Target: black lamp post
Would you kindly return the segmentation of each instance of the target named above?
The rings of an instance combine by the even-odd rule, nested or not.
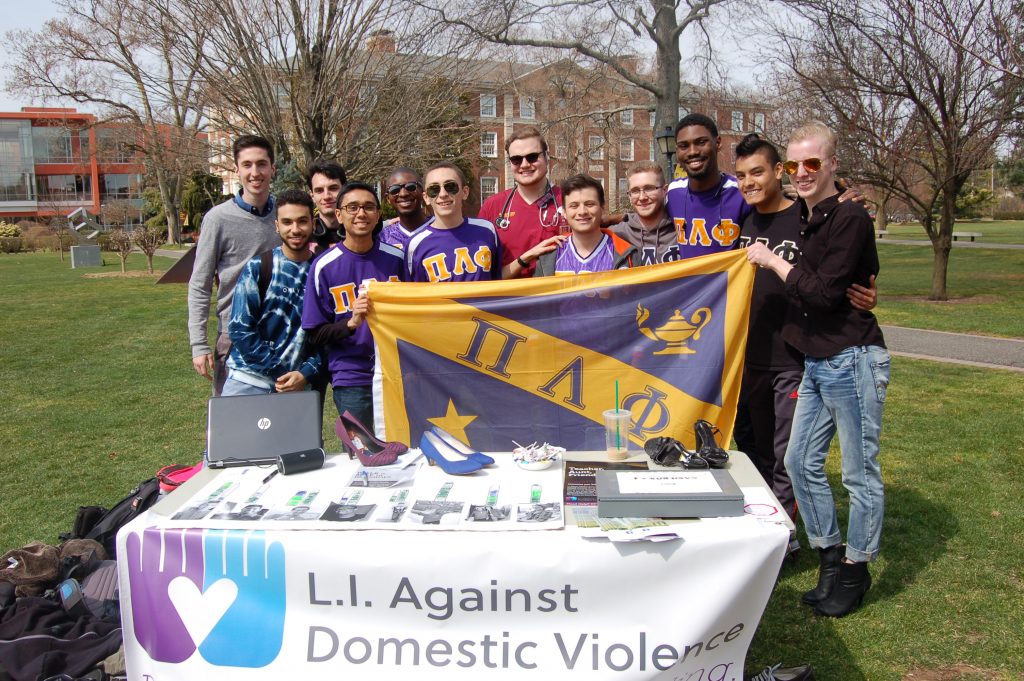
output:
[[[666,158],[665,176],[667,182],[671,182],[674,178],[676,138],[671,128],[666,126],[656,136],[658,147]]]

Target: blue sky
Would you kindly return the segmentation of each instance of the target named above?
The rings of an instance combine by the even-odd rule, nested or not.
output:
[[[51,0],[34,0],[27,2],[20,0],[0,0],[0,14],[3,18],[4,31],[39,30],[45,21],[57,15],[57,9]],[[33,103],[13,96],[2,89],[8,77],[5,69],[12,55],[6,50],[0,50],[0,69],[4,69],[0,73],[0,111],[18,111],[21,106],[32,105]]]

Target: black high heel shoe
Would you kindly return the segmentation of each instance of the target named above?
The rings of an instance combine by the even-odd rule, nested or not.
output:
[[[694,425],[697,454],[702,458],[707,461],[711,468],[723,469],[729,460],[729,454],[717,442],[714,434],[721,431],[704,419],[700,419]]]
[[[679,440],[669,437],[657,437],[649,440],[644,444],[644,449],[655,463],[664,466],[682,467],[689,469],[709,469],[709,463],[696,453],[686,449]]]

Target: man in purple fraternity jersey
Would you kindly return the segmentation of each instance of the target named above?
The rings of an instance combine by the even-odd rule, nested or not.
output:
[[[486,220],[463,217],[463,204],[469,194],[462,171],[454,164],[443,162],[430,168],[425,175],[425,199],[434,212],[434,219],[416,230],[409,240],[406,249],[406,263],[409,280],[414,282],[483,281],[501,278],[500,247],[494,226]]]
[[[597,272],[630,267],[636,249],[618,236],[600,227],[605,201],[603,186],[594,178],[582,173],[569,178],[561,184],[565,214],[572,233],[568,238],[553,237],[560,240],[555,249],[538,257],[534,276],[577,274],[584,272]]]
[[[374,239],[373,231],[378,222],[380,203],[372,187],[364,183],[350,182],[343,187],[338,198],[339,211],[345,235],[344,240],[317,258],[313,263],[306,289],[301,325],[309,332],[308,337],[316,347],[326,348],[333,389],[333,396],[339,415],[349,410],[362,424],[373,424],[372,384],[374,359],[374,345],[368,326],[363,323],[370,305],[364,288],[371,281],[400,281],[405,279],[402,251]]]
[[[403,249],[414,231],[424,224],[430,217],[426,211],[423,201],[423,179],[413,168],[399,166],[392,169],[385,184],[388,202],[397,212],[398,216],[386,222],[379,236],[381,242]]]
[[[671,181],[667,194],[667,208],[676,228],[680,259],[731,250],[737,245],[743,220],[752,212],[741,195],[736,178],[719,171],[718,156],[721,144],[718,128],[712,119],[702,114],[689,114],[679,121],[675,129],[678,162],[686,171],[688,177]]]

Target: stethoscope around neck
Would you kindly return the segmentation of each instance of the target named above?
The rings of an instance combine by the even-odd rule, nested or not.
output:
[[[538,201],[538,207],[539,221],[542,228],[550,229],[558,226],[560,222],[558,216],[562,209],[559,205],[550,181],[547,181],[545,192]],[[507,230],[510,226],[510,220],[508,215],[511,203],[518,189],[518,185],[516,185],[506,199],[498,217],[495,221],[495,225],[498,229]],[[546,218],[546,208],[552,204],[555,208],[551,218]]]

